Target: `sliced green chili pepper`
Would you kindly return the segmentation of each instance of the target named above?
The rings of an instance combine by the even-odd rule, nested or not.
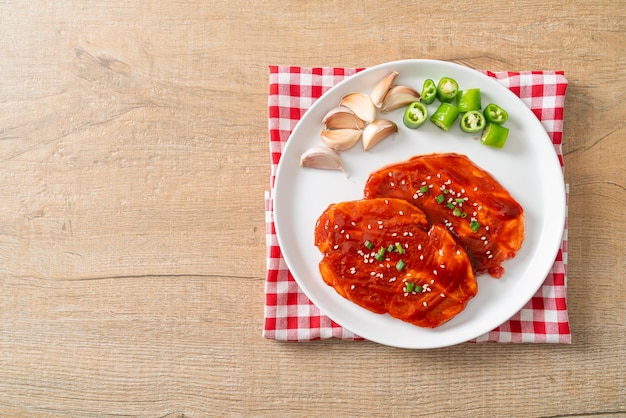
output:
[[[480,110],[482,106],[481,105],[481,94],[479,88],[473,88],[466,90],[459,90],[457,94],[457,106],[460,112],[466,112],[474,110]]]
[[[486,145],[497,148],[502,148],[506,142],[508,137],[509,129],[505,127],[498,125],[494,123],[488,123],[481,136],[481,142]]]
[[[473,110],[465,113],[461,116],[460,123],[460,128],[465,132],[471,133],[480,131],[485,128],[486,124],[485,118],[481,112],[477,110]]]
[[[433,103],[437,95],[437,87],[432,79],[426,79],[424,82],[421,94],[421,100],[423,103],[428,105]]]
[[[444,102],[439,105],[439,107],[430,118],[431,123],[432,122],[441,129],[445,131],[448,131],[460,113],[457,107],[449,103]]]
[[[504,124],[508,119],[508,113],[498,105],[491,103],[485,107],[484,112],[483,112],[487,122],[494,123],[498,125]]]
[[[458,83],[454,79],[447,77],[443,77],[439,82],[437,88],[437,98],[442,102],[450,102],[456,97],[458,90]]]
[[[417,101],[411,103],[407,108],[404,114],[403,121],[406,127],[413,129],[417,128],[423,124],[426,120],[428,115],[428,111],[426,107],[423,103]]]

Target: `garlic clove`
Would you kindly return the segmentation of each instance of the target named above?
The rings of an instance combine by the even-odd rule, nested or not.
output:
[[[356,144],[361,136],[361,130],[357,129],[323,129],[320,135],[322,142],[328,147],[334,150],[339,151],[347,150]]]
[[[384,98],[381,108],[381,112],[388,112],[416,101],[420,100],[421,96],[417,91],[407,86],[397,85],[391,87]]]
[[[340,102],[340,106],[345,106],[354,112],[356,116],[366,123],[368,123],[374,120],[376,116],[376,108],[368,95],[359,92],[355,93],[351,93],[343,97]]]
[[[300,160],[300,165],[303,167],[332,170],[339,170],[344,171],[342,162],[339,153],[327,147],[313,147],[302,153]]]
[[[363,149],[366,151],[370,149],[382,140],[390,135],[398,132],[398,127],[394,122],[386,119],[376,119],[366,126],[362,133],[363,137]]]
[[[385,96],[388,92],[392,85],[398,75],[398,72],[392,71],[375,86],[370,96],[372,101],[377,108],[381,107]]]
[[[351,110],[347,107],[343,106],[337,106],[329,111],[323,118],[323,122],[328,129],[362,129],[365,127],[365,123]]]

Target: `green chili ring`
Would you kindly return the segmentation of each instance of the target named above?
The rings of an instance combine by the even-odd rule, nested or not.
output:
[[[403,118],[403,122],[405,126],[411,129],[415,129],[419,127],[424,124],[427,119],[428,115],[428,108],[422,103],[417,101],[410,104],[405,111]]]
[[[509,129],[494,123],[488,123],[481,136],[480,140],[482,144],[497,148],[502,148],[505,144],[508,137]]]
[[[483,113],[488,123],[494,123],[500,125],[504,124],[508,119],[508,113],[504,109],[497,105],[492,103],[485,107]]]
[[[424,104],[428,105],[433,103],[437,96],[437,87],[432,79],[426,79],[424,82],[421,94],[421,100]]]
[[[460,112],[457,107],[449,103],[443,102],[433,114],[430,118],[431,122],[444,131],[448,131],[457,118]]]
[[[484,129],[486,125],[486,120],[484,116],[480,111],[476,110],[472,110],[465,113],[461,116],[460,122],[460,126],[461,130],[468,133],[472,133],[480,131]]]
[[[458,83],[454,79],[447,77],[443,77],[439,82],[437,86],[437,98],[442,102],[450,102],[457,96],[458,90]]]
[[[481,93],[479,88],[472,88],[465,90],[459,90],[457,94],[457,106],[460,112],[462,113],[470,111],[479,110],[482,108],[481,103]]]

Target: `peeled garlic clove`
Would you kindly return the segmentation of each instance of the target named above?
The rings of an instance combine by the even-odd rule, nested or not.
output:
[[[361,130],[355,129],[323,129],[320,135],[322,142],[328,147],[337,151],[347,150],[356,144],[361,136]]]
[[[344,106],[353,111],[356,116],[366,123],[368,123],[374,120],[376,116],[376,108],[369,96],[363,93],[357,93],[351,93],[343,97],[340,102],[340,106]]]
[[[323,118],[323,122],[328,129],[364,129],[365,123],[351,110],[344,106],[339,106],[330,110]]]
[[[339,154],[335,151],[326,147],[313,147],[302,153],[300,160],[300,165],[303,167],[332,170],[339,170],[344,171],[342,162]]]
[[[394,122],[386,119],[377,119],[367,125],[363,132],[363,149],[366,151],[370,149],[379,142],[390,135],[398,132],[398,127]]]
[[[421,96],[417,91],[407,86],[396,85],[391,87],[384,98],[381,108],[381,112],[388,112],[411,103],[419,100]]]
[[[385,96],[388,92],[392,85],[398,75],[398,72],[392,71],[376,85],[372,91],[371,95],[371,99],[374,104],[377,108],[381,107]]]

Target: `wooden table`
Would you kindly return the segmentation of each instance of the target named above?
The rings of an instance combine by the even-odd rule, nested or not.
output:
[[[339,5],[335,2],[121,1],[0,2],[0,415],[5,416],[399,416],[616,416],[626,414],[625,285],[625,173],[626,9],[622,1],[541,1],[449,3],[360,1]],[[267,122],[268,64],[367,66],[402,58],[433,58],[491,70],[560,69],[569,77],[564,129],[565,179],[570,185],[568,299],[573,345],[460,345],[439,350],[400,350],[368,342],[325,341],[303,344],[280,343],[262,338],[265,267],[264,191],[270,186]]]

